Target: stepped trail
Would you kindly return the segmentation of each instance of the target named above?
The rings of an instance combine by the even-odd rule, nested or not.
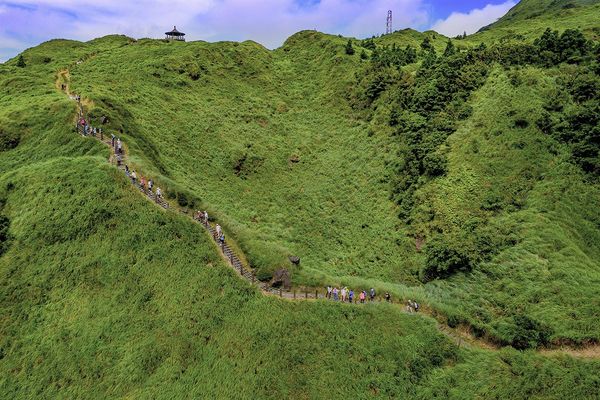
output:
[[[196,219],[188,210],[172,205],[163,198],[140,184],[138,180],[130,179],[132,185],[143,194],[149,200],[166,210],[173,210],[187,216],[195,222],[202,225],[214,240],[214,245],[218,247],[219,252],[228,265],[245,280],[260,290],[263,295],[274,296],[290,301],[301,301],[325,299],[325,293],[320,293],[318,288],[305,288],[299,291],[295,290],[284,290],[271,287],[268,283],[257,280],[254,271],[237,255],[233,245],[226,241],[219,243],[215,227],[209,222],[205,223]],[[392,306],[399,307],[402,312],[413,314],[416,318],[420,312],[431,317],[436,321],[438,330],[455,343],[458,347],[475,348],[498,351],[502,347],[486,339],[476,337],[470,332],[468,327],[453,328],[440,322],[436,317],[434,310],[425,305],[421,307],[419,313],[413,313],[408,310],[403,303],[391,303]],[[564,346],[553,348],[541,348],[536,351],[540,354],[551,356],[567,355],[578,358],[587,359],[600,359],[600,343],[576,347]],[[85,108],[93,108],[93,102],[88,99],[78,98],[70,92],[69,87],[70,74],[67,68],[57,73],[56,88],[67,95],[70,99],[77,102],[78,120],[85,117]],[[111,143],[111,139],[103,134],[99,136],[86,135],[99,141],[112,149],[108,163],[115,164],[117,155],[116,147]],[[127,164],[127,152],[124,145],[121,155],[121,165],[117,165],[118,169],[124,171]],[[357,298],[355,303],[347,306],[360,306]],[[82,134],[82,128],[77,121],[78,131]],[[368,302],[363,306],[373,306],[372,302]],[[382,302],[380,297],[377,303]]]

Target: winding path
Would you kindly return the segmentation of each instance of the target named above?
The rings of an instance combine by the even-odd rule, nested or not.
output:
[[[259,281],[251,267],[239,257],[231,244],[226,241],[222,245],[218,243],[215,228],[210,222],[205,224],[195,219],[189,210],[183,209],[172,205],[164,199],[157,199],[153,192],[143,187],[137,182],[131,181],[133,185],[151,201],[166,210],[171,209],[187,216],[195,222],[200,224],[204,227],[214,240],[214,245],[218,248],[221,255],[228,265],[244,279],[257,288],[265,295],[275,296],[292,301],[300,301],[325,299],[325,292],[316,288],[306,288],[298,290],[285,290],[273,288],[268,283]],[[420,313],[430,316],[436,321],[438,330],[460,347],[485,349],[490,350],[499,350],[500,346],[481,338],[474,337],[467,328],[452,328],[438,321],[431,309],[425,305]],[[556,348],[544,348],[538,349],[538,353],[545,355],[569,355],[573,357],[587,359],[600,359],[600,344],[592,344],[587,346],[577,347],[564,346]],[[69,85],[70,76],[67,68],[57,73],[56,88],[64,93],[73,101],[77,101],[74,95],[70,94]],[[83,99],[77,102],[78,118],[85,117],[85,108],[92,108],[94,103],[89,100]],[[109,138],[93,136],[88,136],[100,141],[111,149],[111,156],[108,163],[114,164],[116,154]],[[122,165],[118,168],[123,171],[128,161],[127,152],[123,146]],[[403,303],[392,303],[404,313],[409,313]],[[378,302],[383,301],[380,297]]]

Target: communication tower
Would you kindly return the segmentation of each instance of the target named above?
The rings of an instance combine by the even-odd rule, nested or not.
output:
[[[387,17],[386,30],[386,34],[390,34],[393,32],[392,23],[392,11],[390,10],[389,9]]]

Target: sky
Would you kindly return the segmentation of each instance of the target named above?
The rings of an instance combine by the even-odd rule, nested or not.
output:
[[[123,34],[136,38],[163,38],[166,31],[177,25],[178,30],[185,32],[187,40],[219,41],[224,40],[254,40],[271,49],[278,47],[292,34],[305,29],[314,29],[327,33],[363,38],[384,33],[387,11],[392,9],[394,20],[393,29],[398,30],[410,27],[421,31],[432,29],[448,36],[455,36],[464,32],[472,33],[498,19],[516,4],[518,0],[468,0],[460,1],[436,0],[185,0],[0,0],[0,62],[4,62],[26,49],[51,39],[60,38],[86,41],[110,34]]]

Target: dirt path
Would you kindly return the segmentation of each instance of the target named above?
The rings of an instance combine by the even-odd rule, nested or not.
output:
[[[217,247],[221,256],[231,268],[243,278],[261,291],[263,295],[277,297],[289,301],[305,301],[326,300],[325,291],[321,288],[298,288],[287,290],[272,288],[268,283],[259,281],[251,267],[244,261],[246,257],[240,257],[234,249],[239,249],[238,245],[231,245],[228,240],[221,244],[218,240],[215,230],[215,223],[210,223],[205,224],[195,219],[189,210],[182,209],[164,199],[157,199],[155,193],[140,185],[138,181],[130,180],[134,187],[144,194],[147,199],[166,210],[170,209],[185,215],[193,221],[202,225],[214,240],[213,244]],[[452,328],[440,322],[433,311],[426,304],[421,308],[419,313],[410,313],[403,302],[395,302],[391,304],[399,308],[401,312],[414,315],[423,314],[431,317],[436,320],[438,330],[452,341],[459,347],[497,350],[502,347],[483,338],[478,338],[473,335],[468,327]],[[539,349],[538,353],[547,356],[562,356],[567,355],[578,358],[587,359],[600,359],[600,344],[592,344],[579,348],[564,346],[556,348]],[[69,82],[70,76],[67,68],[58,72],[56,83],[57,89],[63,92],[73,101],[77,101],[75,97],[69,90]],[[90,137],[100,141],[111,149],[111,156],[108,161],[115,165],[115,149],[111,142],[110,134],[103,137]],[[93,101],[81,99],[77,107],[79,115],[85,117],[85,110],[93,107]],[[128,164],[127,151],[123,145],[122,165],[117,167],[122,171],[126,171],[124,165]],[[368,301],[365,305],[355,302],[357,307],[373,304]],[[382,302],[381,296],[374,303]]]

